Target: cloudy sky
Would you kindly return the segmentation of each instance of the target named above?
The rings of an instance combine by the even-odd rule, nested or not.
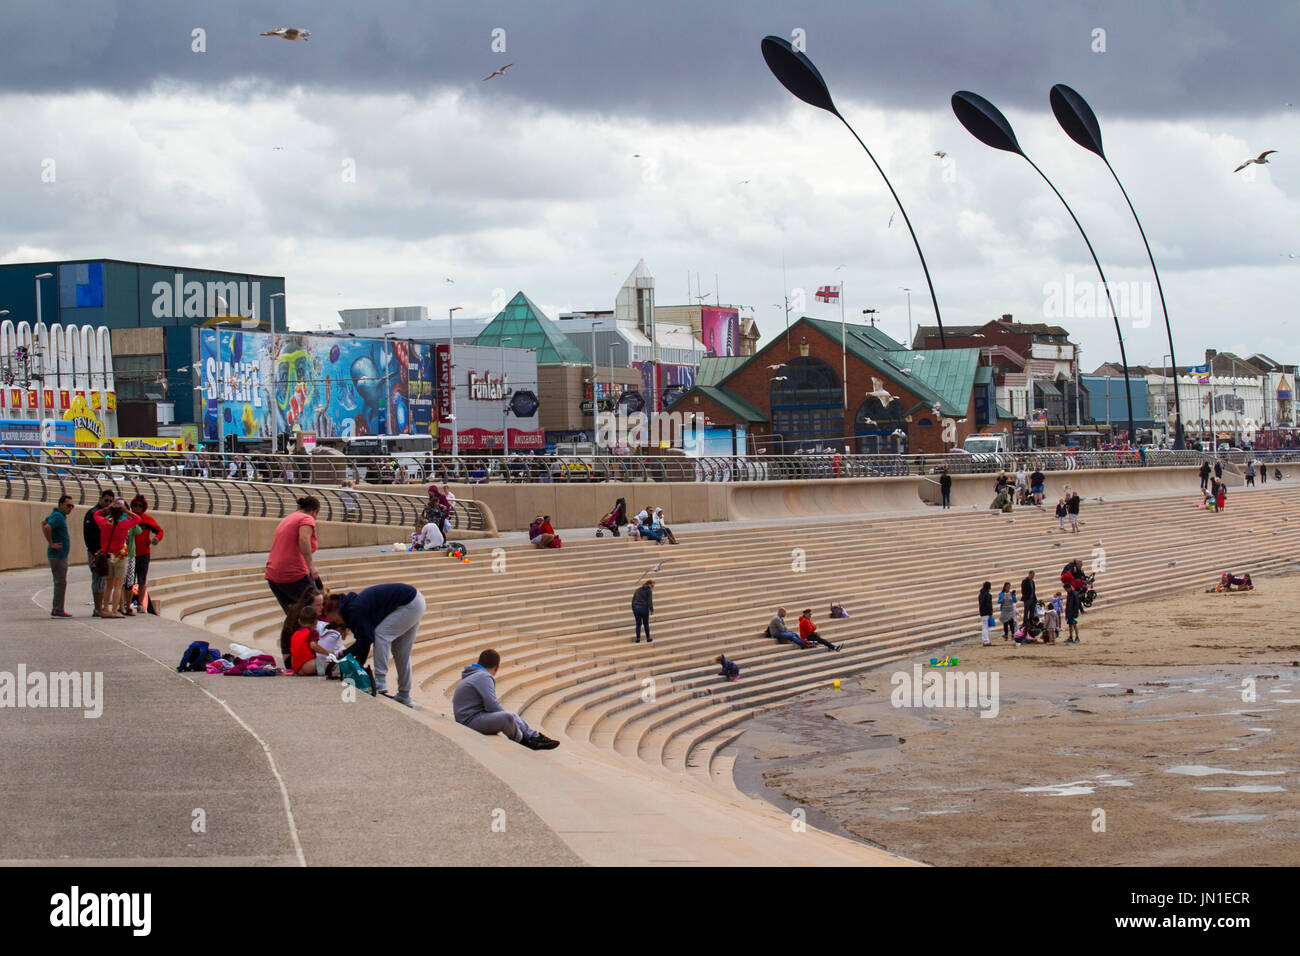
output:
[[[1130,363],[1155,363],[1169,350],[1141,239],[1105,164],[1064,136],[1048,107],[1050,86],[1067,82],[1087,98],[1100,118],[1107,154],[1142,216],[1163,280],[1180,361],[1197,361],[1206,346],[1300,362],[1292,318],[1300,288],[1300,86],[1291,67],[1300,36],[1300,7],[1293,3],[817,2],[661,0],[657,4],[558,2],[205,3],[110,0],[9,0],[0,9],[0,97],[7,142],[0,154],[0,262],[93,256],[286,276],[289,318],[297,328],[333,325],[337,308],[406,305],[492,314],[519,288],[549,311],[611,307],[620,283],[642,257],[657,277],[659,304],[686,302],[688,275],[726,303],[752,307],[766,340],[784,326],[783,289],[815,314],[839,315],[811,298],[817,285],[844,281],[849,317],[875,307],[891,335],[906,336],[908,286],[914,323],[934,321],[916,250],[882,179],[837,119],[795,100],[771,76],[758,49],[763,35],[801,36],[842,110],[890,177],[920,237],[945,324],[978,323],[1001,315],[1064,324],[1085,347],[1084,365],[1119,359],[1112,319],[1090,299],[1096,270],[1062,206],[1023,158],[984,147],[958,124],[948,103],[954,90],[978,91],[1004,110],[1027,153],[1070,199],[1115,287],[1136,293],[1121,306]],[[278,25],[311,30],[307,43],[257,36]],[[1267,166],[1233,167],[1266,149],[1278,150]]]

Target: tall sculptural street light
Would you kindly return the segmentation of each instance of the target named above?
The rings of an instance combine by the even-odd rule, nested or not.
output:
[[[958,120],[974,137],[990,147],[1020,155],[1043,179],[1062,202],[1081,234],[1097,268],[1112,315],[1119,343],[1126,392],[1129,440],[1135,440],[1131,386],[1123,338],[1114,304],[1101,265],[1082,226],[1065,199],[1037,165],[1023,152],[1007,119],[992,103],[980,95],[967,91],[959,91],[951,97],[951,105]]]
[[[1050,91],[1051,107],[1059,123],[1070,138],[1102,159],[1123,194],[1138,227],[1154,274],[1165,322],[1171,364],[1176,368],[1171,326],[1157,268],[1145,232],[1129,197],[1103,150],[1099,124],[1093,111],[1080,94],[1064,84],[1056,84]],[[1181,415],[1177,377],[1174,377],[1175,423],[1174,449],[1181,450],[1186,448]]]
[[[45,336],[44,349],[39,338],[42,321],[41,280],[53,278],[53,274],[46,272],[35,276],[36,320],[36,327],[33,331],[40,374],[40,386],[38,392],[39,425],[38,426],[40,447],[44,449],[47,445],[44,422],[46,412],[45,395],[46,369],[50,340],[47,332]]]
[[[456,375],[454,325],[454,312],[459,311],[463,307],[451,307],[449,311],[449,375],[450,383],[449,412],[452,428],[452,458],[458,457],[458,430],[455,413]]]
[[[762,54],[770,70],[789,92],[806,103],[829,112],[840,120],[864,149],[889,189],[904,219],[920,259],[930,293],[941,340],[941,348],[946,348],[942,320],[927,265],[911,222],[896,192],[873,155],[861,138],[834,105],[827,86],[819,71],[805,53],[795,50],[790,42],[782,37],[766,36],[761,43]]]

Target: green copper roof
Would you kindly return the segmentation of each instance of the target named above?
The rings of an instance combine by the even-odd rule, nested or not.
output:
[[[589,365],[590,361],[568,338],[521,290],[474,340],[474,346],[500,346],[503,338],[509,338],[506,347],[516,349],[537,349],[537,365]]]
[[[702,359],[695,380],[695,386],[713,386],[717,384],[748,362],[750,356],[734,356],[732,357],[706,357]]]

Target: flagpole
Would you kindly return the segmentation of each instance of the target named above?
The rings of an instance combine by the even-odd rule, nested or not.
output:
[[[783,280],[783,303],[784,307],[787,337],[787,354],[791,352],[790,338],[789,315],[790,311],[789,302],[789,291],[785,260],[783,252],[782,258]]]
[[[844,410],[848,411],[847,392],[846,324],[844,304],[845,294],[845,283],[841,282],[839,289],[839,296],[841,307],[842,341],[842,383]]]

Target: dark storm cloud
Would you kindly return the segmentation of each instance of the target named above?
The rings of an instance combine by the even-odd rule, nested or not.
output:
[[[1047,91],[1055,81],[1073,84],[1106,116],[1176,116],[1274,111],[1298,95],[1288,70],[1300,33],[1300,5],[1279,2],[1219,3],[900,2],[896,3],[666,0],[655,3],[514,2],[448,5],[402,0],[371,5],[309,2],[144,3],[125,0],[10,0],[0,10],[0,89],[9,92],[50,92],[94,89],[117,93],[141,92],[161,80],[206,86],[245,81],[260,86],[421,94],[452,87],[475,97],[517,97],[539,107],[687,121],[741,120],[790,102],[767,72],[757,48],[763,34],[806,30],[808,49],[839,99],[868,100],[890,108],[943,110],[955,89],[974,88],[1001,106],[1047,109]],[[295,43],[256,35],[279,25],[311,29],[309,42]],[[506,29],[506,55],[490,52],[491,30]],[[207,53],[191,53],[191,30],[206,29]],[[516,63],[506,78],[483,83],[480,79],[505,62]],[[1093,28],[1105,29],[1106,53],[1091,52]]]

